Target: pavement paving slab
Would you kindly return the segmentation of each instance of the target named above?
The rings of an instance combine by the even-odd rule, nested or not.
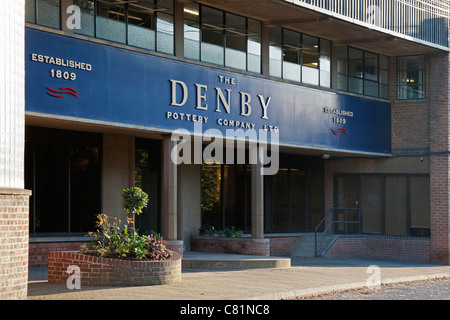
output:
[[[81,289],[69,289],[64,285],[54,285],[47,282],[47,268],[30,268],[28,292],[28,300],[191,300],[279,300],[310,296],[326,293],[374,286],[374,279],[379,276],[379,280],[383,284],[450,277],[450,266],[412,262],[370,258],[300,258],[292,257],[290,266],[261,268],[217,269],[201,269],[183,268],[181,282],[176,284],[153,286],[129,287],[81,287]],[[231,259],[225,254],[215,255],[216,259]],[[204,259],[212,259],[212,255],[205,254]],[[184,257],[189,258],[190,253],[186,252]],[[197,252],[196,259],[200,259]]]

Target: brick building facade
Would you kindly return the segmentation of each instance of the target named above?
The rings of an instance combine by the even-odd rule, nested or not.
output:
[[[0,89],[0,265],[2,270],[0,298],[26,298],[26,266],[46,266],[49,251],[63,251],[87,241],[84,235],[95,226],[95,216],[101,212],[124,219],[120,194],[124,188],[137,185],[150,194],[150,205],[135,223],[141,232],[159,231],[177,251],[191,250],[191,238],[207,228],[240,230],[255,243],[264,243],[264,254],[281,255],[369,256],[443,263],[450,263],[449,148],[449,11],[441,0],[413,1],[411,9],[403,1],[379,2],[362,1],[264,0],[256,7],[253,0],[200,1],[144,0],[134,1],[22,0],[0,4],[2,16],[0,27],[7,37],[1,50]],[[255,164],[246,153],[245,162],[209,161],[175,163],[172,157],[182,146],[172,133],[180,131],[203,139],[200,151],[207,151],[211,128],[234,143],[224,154],[240,151],[239,141],[250,151],[251,139],[227,133],[226,129],[254,129],[278,139],[272,146],[278,155],[277,171],[263,176],[261,161],[276,159],[265,154]],[[317,230],[326,242],[320,249],[312,239]]]

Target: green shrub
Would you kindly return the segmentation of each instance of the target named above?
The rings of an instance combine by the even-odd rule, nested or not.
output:
[[[153,234],[146,236],[140,235],[133,230],[129,230],[126,225],[120,230],[120,220],[106,216],[105,213],[97,216],[98,220],[97,225],[98,229],[94,232],[90,232],[86,235],[93,237],[92,250],[94,255],[102,257],[123,259],[152,260],[161,260],[169,258],[173,253],[167,246],[166,241],[158,234]],[[88,253],[85,247],[80,248],[80,252],[86,254]]]

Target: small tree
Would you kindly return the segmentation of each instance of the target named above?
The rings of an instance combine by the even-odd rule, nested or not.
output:
[[[148,196],[141,188],[137,187],[132,187],[130,188],[124,189],[122,194],[123,200],[123,209],[125,213],[127,213],[128,226],[128,230],[133,233],[135,229],[134,224],[136,214],[138,215],[142,212],[143,208],[147,207],[148,201]]]

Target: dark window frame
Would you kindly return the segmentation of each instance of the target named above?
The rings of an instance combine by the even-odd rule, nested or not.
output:
[[[429,237],[429,231],[421,235],[412,235],[412,229],[416,227],[411,225],[411,193],[410,189],[411,183],[411,178],[421,177],[430,179],[430,175],[426,173],[333,173],[333,208],[338,206],[339,193],[338,186],[338,178],[343,177],[351,177],[356,179],[356,197],[359,202],[358,207],[360,207],[361,177],[381,177],[381,220],[381,233],[376,233],[376,235],[388,236],[411,237],[409,236],[425,237]],[[405,215],[406,219],[405,224],[406,228],[405,235],[391,235],[386,233],[386,177],[406,177],[406,193],[405,197],[406,203],[405,202],[406,211]],[[374,233],[362,233],[370,235]]]
[[[71,156],[69,152],[65,156],[66,161],[65,165],[67,170],[65,179],[67,202],[61,209],[62,212],[66,212],[66,223],[65,230],[47,231],[38,231],[35,224],[36,220],[37,197],[41,196],[36,192],[37,184],[37,173],[36,162],[37,164],[36,152],[38,147],[47,146],[57,147],[69,150],[73,150],[79,147],[83,147],[97,149],[98,172],[96,177],[99,189],[96,190],[97,196],[95,212],[92,217],[92,227],[95,227],[95,215],[101,213],[102,207],[102,150],[103,150],[101,134],[93,133],[87,133],[74,131],[27,126],[26,131],[26,157],[25,178],[26,188],[31,189],[33,193],[30,199],[30,236],[75,235],[83,235],[92,230],[72,231],[74,227],[71,222],[73,210],[71,200],[74,196],[71,186],[73,176],[72,171]]]
[[[397,56],[397,68],[396,72],[397,80],[396,86],[397,90],[396,96],[397,100],[427,100],[427,93],[426,86],[427,78],[426,74],[427,70],[427,56],[424,54],[418,54],[420,55],[415,55]],[[423,87],[423,95],[417,97],[415,92],[414,96],[400,97],[400,88],[407,88],[410,86],[407,84],[401,84],[400,77],[401,77],[400,72],[408,72],[408,69],[400,69],[400,60],[404,58],[412,58],[416,57],[421,57],[423,60],[423,69],[413,69],[422,73],[423,81],[417,84]]]

